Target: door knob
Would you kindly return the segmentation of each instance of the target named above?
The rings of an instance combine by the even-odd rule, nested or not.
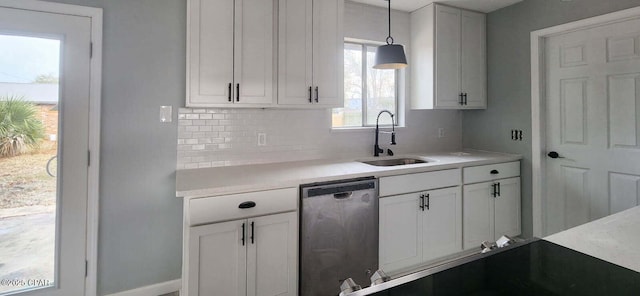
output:
[[[552,151],[547,154],[548,157],[549,155],[549,157],[554,159],[561,158],[565,158],[561,156],[555,151]]]

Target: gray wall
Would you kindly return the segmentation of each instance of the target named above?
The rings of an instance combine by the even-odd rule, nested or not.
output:
[[[104,295],[180,278],[181,274],[182,212],[182,200],[175,197],[175,177],[177,134],[177,108],[184,105],[185,81],[186,0],[47,0],[49,1],[104,8],[103,44],[101,158],[100,181],[100,214],[98,280],[98,295]],[[450,149],[459,149],[461,141],[461,115],[455,111],[408,111],[410,128],[419,130],[414,137],[407,137],[402,143],[408,147],[441,146]],[[170,124],[159,124],[159,108],[162,104],[174,106],[174,122]],[[448,127],[448,138],[434,140],[436,127],[433,121]],[[354,28],[345,30],[361,38],[359,32],[371,32],[362,22],[352,23]],[[394,25],[408,24],[408,14],[395,12]],[[356,16],[361,20],[379,18],[380,8],[365,10],[372,14]],[[399,41],[410,32],[396,32]],[[359,6],[355,4],[347,5],[352,9]]]
[[[488,85],[488,109],[480,111],[465,111],[463,117],[463,147],[517,153],[524,155],[522,163],[522,182],[523,234],[528,237],[532,235],[532,195],[531,136],[530,33],[532,31],[640,5],[640,0],[576,0],[569,2],[545,0],[526,0],[518,4],[490,13],[487,18]],[[524,133],[524,142],[515,142],[510,140],[510,129],[522,129]]]
[[[104,8],[104,12],[102,92],[99,247],[98,276],[98,294],[103,295],[179,278],[181,274],[181,235],[182,207],[181,200],[175,197],[175,175],[177,126],[177,120],[174,113],[174,124],[163,124],[159,123],[159,105],[173,105],[176,114],[178,106],[183,105],[185,88],[185,56],[186,0],[55,0],[59,2]]]

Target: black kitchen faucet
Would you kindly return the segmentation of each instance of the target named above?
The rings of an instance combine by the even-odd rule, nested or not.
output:
[[[387,110],[383,110],[378,113],[376,121],[375,139],[374,152],[374,157],[378,157],[380,152],[381,153],[385,151],[384,150],[380,148],[378,143],[379,137],[379,120],[380,116],[384,113],[388,113],[391,117],[392,121],[392,123],[391,140],[390,145],[396,145],[395,136],[395,131],[394,114]],[[391,149],[387,149],[387,153],[389,156],[393,156],[393,151],[392,153]],[[383,133],[390,133],[388,132],[384,132],[383,130]]]

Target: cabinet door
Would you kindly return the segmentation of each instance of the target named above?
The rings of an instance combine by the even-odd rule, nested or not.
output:
[[[214,104],[230,104],[229,99],[233,95],[229,91],[229,86],[233,83],[234,5],[234,0],[189,0],[188,26],[187,83],[188,81],[186,107],[193,107],[197,106],[204,107]]]
[[[379,233],[379,265],[386,273],[392,273],[401,269],[422,263],[422,220],[423,212],[420,208],[420,203],[419,194],[414,193],[383,198],[380,199],[380,205],[379,222],[380,226]]]
[[[463,206],[463,246],[465,250],[476,248],[479,249],[480,245],[483,241],[494,241],[494,199],[491,195],[493,182],[486,182],[477,184],[468,185],[464,185]]]
[[[269,105],[273,102],[274,94],[273,86],[275,82],[273,73],[275,60],[273,54],[274,5],[273,1],[257,0],[235,0],[235,27],[234,86],[233,90],[235,104],[262,104]]]
[[[215,295],[242,296],[246,295],[246,239],[244,246],[242,240],[243,234],[242,230],[246,228],[246,220],[235,221],[191,227],[189,231],[189,258],[188,275],[189,295],[196,296]]]
[[[435,31],[436,61],[435,65],[436,91],[436,108],[460,108],[460,89],[460,48],[461,32],[460,28],[461,24],[461,10],[445,6],[436,5],[436,20]]]
[[[465,108],[486,108],[486,49],[485,42],[486,38],[485,29],[485,14],[467,11],[462,11],[461,28],[461,91],[467,94]]]
[[[311,98],[310,88],[312,87],[312,52],[313,0],[279,0],[279,4],[278,69],[278,104],[289,105],[311,104],[310,100]]]
[[[494,240],[497,240],[501,235],[516,236],[521,234],[521,210],[520,177],[516,178],[504,179],[496,181],[500,183],[500,196],[495,198],[495,233]]]
[[[448,188],[426,192],[426,203],[428,206],[424,213],[423,220],[423,261],[425,262],[462,251],[462,200],[461,187],[456,187]]]
[[[247,296],[293,296],[297,294],[297,263],[298,243],[297,214],[293,212],[259,217],[248,220],[247,267]],[[221,293],[215,295],[227,295]]]
[[[343,105],[343,98],[344,84],[343,79],[344,71],[343,69],[344,57],[343,13],[344,5],[344,0],[315,0],[313,3],[313,85],[314,89],[313,98],[313,103],[322,105],[325,107],[331,106],[340,107]]]

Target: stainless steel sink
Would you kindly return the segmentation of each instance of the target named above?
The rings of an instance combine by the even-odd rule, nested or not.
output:
[[[369,165],[378,166],[394,166],[403,165],[418,164],[425,163],[429,162],[424,160],[413,158],[395,158],[391,159],[383,159],[367,161],[359,161],[361,162]]]

